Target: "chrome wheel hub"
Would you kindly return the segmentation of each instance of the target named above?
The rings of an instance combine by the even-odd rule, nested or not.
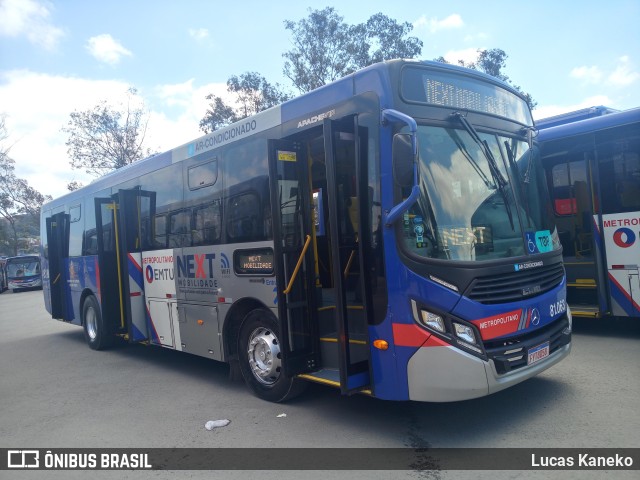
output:
[[[86,316],[85,320],[86,328],[87,333],[91,340],[94,340],[97,336],[97,316],[94,308],[88,308],[86,312]]]
[[[269,329],[261,327],[254,330],[249,339],[248,348],[248,357],[251,370],[255,378],[261,383],[265,385],[273,385],[278,379],[281,372],[281,359],[279,341],[273,332]]]

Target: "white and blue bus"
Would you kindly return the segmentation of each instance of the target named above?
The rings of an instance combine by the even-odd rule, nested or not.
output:
[[[533,122],[527,102],[516,90],[486,74],[440,63],[396,60],[374,65],[328,85],[167,152],[130,165],[43,206],[41,227],[45,303],[53,318],[83,326],[89,347],[98,350],[108,347],[116,336],[231,363],[258,397],[281,402],[297,394],[308,380],[334,386],[346,394],[359,392],[391,400],[452,401],[485,396],[535,376],[567,356],[571,346],[571,316],[567,306],[562,254],[533,135]]]
[[[30,289],[42,288],[42,283],[40,259],[38,254],[32,255],[24,255],[12,257],[8,257],[4,262],[4,275],[6,282],[6,287],[13,292]]]
[[[567,277],[568,299],[574,315],[584,317],[640,317],[640,108],[619,112],[602,107],[583,110],[542,120],[538,123],[543,165],[546,171],[555,219],[563,249]]]

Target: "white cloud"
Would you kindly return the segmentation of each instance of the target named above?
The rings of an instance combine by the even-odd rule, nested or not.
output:
[[[156,103],[156,108],[152,111],[150,125],[153,124],[153,128],[149,129],[149,139],[162,146],[162,150],[168,150],[193,140],[204,134],[199,128],[199,121],[205,116],[209,103],[206,99],[207,94],[213,94],[220,97],[227,103],[233,105],[235,97],[228,93],[226,83],[212,83],[200,86],[195,86],[193,78],[181,83],[160,85],[156,87],[153,93],[153,99]],[[175,112],[170,120],[164,112],[167,108]]]
[[[74,179],[86,184],[93,179],[82,171],[71,169],[66,145],[67,135],[60,130],[69,123],[70,113],[89,109],[104,100],[110,105],[117,106],[127,101],[126,92],[132,85],[116,80],[96,80],[52,75],[23,70],[0,72],[0,113],[5,113],[9,135],[8,143],[13,145],[10,155],[16,162],[16,174],[41,192],[56,197],[66,193],[66,184]],[[177,147],[203,135],[199,128],[199,122],[205,115],[208,103],[205,97],[210,93],[220,96],[228,103],[232,103],[233,99],[226,90],[226,83],[213,83],[199,86],[191,79],[181,83],[160,85],[148,92],[139,92],[149,112],[149,119],[146,135],[146,145],[161,152]]]
[[[12,147],[10,155],[16,162],[16,175],[28,180],[29,184],[44,194],[50,194],[55,197],[66,193],[66,184],[73,179],[87,183],[92,178],[78,170],[71,170],[67,154],[66,135],[60,129],[68,123],[70,112],[89,109],[104,100],[111,104],[118,104],[126,100],[126,91],[131,86],[123,82],[108,80],[97,81],[37,73],[25,70],[13,70],[0,74],[0,103],[2,110],[7,116],[6,120],[10,143]]]
[[[0,36],[17,37],[24,36],[32,43],[49,50],[53,50],[64,35],[63,30],[53,25],[49,19],[51,11],[49,2],[38,2],[34,0],[1,0],[0,5]]]
[[[570,73],[570,77],[575,78],[580,80],[586,84],[599,84],[602,80],[603,74],[599,67],[595,66],[581,66],[572,69]]]
[[[607,77],[607,82],[612,85],[619,87],[626,87],[637,81],[640,77],[640,73],[632,71],[632,68],[630,64],[630,60],[628,56],[624,56],[619,59],[619,63],[615,70]]]
[[[189,29],[188,32],[190,37],[196,39],[194,40],[202,41],[208,38],[209,37],[209,33],[208,29],[204,28],[200,28],[196,29]]]
[[[466,63],[472,63],[478,61],[478,53],[479,47],[474,48],[470,48],[461,50],[453,50],[445,53],[444,57],[447,62],[458,65],[458,60],[462,60]]]
[[[109,34],[103,34],[92,37],[88,40],[86,48],[97,60],[112,65],[119,63],[123,56],[133,56],[132,52],[125,48],[120,42],[116,40]]]
[[[463,18],[458,14],[452,14],[441,20],[437,18],[429,18],[425,15],[423,15],[412,24],[416,30],[425,29],[431,33],[435,33],[442,30],[460,28],[464,26]]]
[[[483,32],[478,33],[474,34],[469,34],[465,35],[464,40],[465,42],[470,43],[476,43],[479,41],[486,41],[489,37],[489,35]]]
[[[617,64],[611,73],[606,73],[598,66],[582,66],[571,69],[570,77],[581,80],[583,84],[606,85],[616,87],[627,87],[640,79],[640,72],[634,71],[629,56],[623,56],[618,59]]]

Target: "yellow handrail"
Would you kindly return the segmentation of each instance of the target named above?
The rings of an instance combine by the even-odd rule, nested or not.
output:
[[[290,293],[300,268],[305,254],[311,242],[311,235],[306,235],[306,240],[299,258],[295,268],[290,279],[289,283],[287,287],[283,292],[286,296],[286,294]]]
[[[354,250],[353,249],[348,260],[347,264],[343,273],[343,277],[346,279],[348,277],[350,270],[356,251]]]

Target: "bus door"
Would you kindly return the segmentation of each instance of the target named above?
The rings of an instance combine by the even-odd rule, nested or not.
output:
[[[369,368],[368,314],[371,310],[369,282],[365,267],[371,260],[363,251],[365,242],[361,241],[370,221],[366,214],[370,200],[366,171],[360,154],[363,150],[356,116],[351,116],[337,121],[324,119],[324,152],[326,172],[326,205],[328,209],[328,228],[323,229],[328,237],[330,255],[323,258],[319,253],[319,260],[330,263],[330,285],[322,285],[319,309],[325,309],[333,315],[337,348],[341,392],[347,394],[368,388],[370,383]],[[333,337],[327,339],[332,342]]]
[[[67,321],[72,321],[72,316],[69,311],[69,306],[66,289],[65,260],[68,256],[69,248],[70,229],[69,214],[62,212],[53,215],[46,219],[47,249],[46,253],[49,266],[49,274],[52,318]]]
[[[277,280],[277,299],[282,341],[283,367],[288,377],[320,369],[319,356],[319,343],[317,329],[317,311],[315,307],[315,273],[312,243],[312,230],[308,163],[300,144],[294,141],[270,141],[270,169],[275,259],[275,268]]]
[[[142,250],[149,235],[149,218],[153,218],[153,214],[142,216],[142,212],[155,212],[155,194],[137,189],[121,190],[109,199],[96,199],[96,223],[98,231],[98,249],[100,272],[102,315],[115,320],[117,332],[126,336],[130,342],[146,341],[149,337],[147,323],[144,290],[144,275],[142,263]]]
[[[598,237],[599,210],[597,190],[594,180],[597,176],[590,146],[586,145],[584,149],[566,153],[562,161],[553,165],[551,173],[553,184],[554,207],[560,240],[562,244],[567,280],[567,299],[575,316],[596,317],[609,310],[605,293],[605,283],[602,273],[602,251],[596,246],[602,243]]]
[[[304,377],[341,387],[342,394],[356,392],[369,387],[369,346],[367,340],[367,314],[370,297],[363,273],[364,262],[360,238],[362,226],[360,203],[368,203],[367,175],[360,174],[360,144],[354,116],[339,122],[326,121],[323,126],[296,137],[296,141],[281,140],[271,145],[272,204],[274,208],[274,233],[277,257],[282,259],[276,269],[278,281],[278,303],[284,338],[290,340],[284,349],[285,370],[289,375],[314,372]]]

